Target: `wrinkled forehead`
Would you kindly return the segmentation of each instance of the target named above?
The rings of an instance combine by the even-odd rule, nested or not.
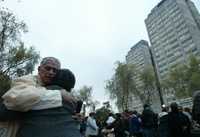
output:
[[[54,66],[54,68],[60,69],[61,67],[60,61],[57,59],[53,57],[45,57],[47,58],[43,58],[40,64],[40,66],[44,66],[47,65]]]

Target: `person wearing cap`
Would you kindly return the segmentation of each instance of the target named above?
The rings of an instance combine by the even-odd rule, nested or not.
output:
[[[13,81],[13,85],[11,89],[3,95],[4,105],[10,110],[21,111],[20,115],[22,116],[22,122],[17,132],[17,137],[55,137],[59,136],[75,137],[73,136],[79,137],[80,135],[79,131],[77,127],[77,122],[72,118],[72,114],[66,108],[63,104],[66,102],[71,103],[77,101],[72,97],[64,90],[58,89],[60,90],[54,90],[46,89],[47,86],[51,85],[58,71],[61,67],[60,63],[57,58],[51,57],[45,57],[41,62],[38,68],[38,75],[36,76],[29,75],[18,78]]]

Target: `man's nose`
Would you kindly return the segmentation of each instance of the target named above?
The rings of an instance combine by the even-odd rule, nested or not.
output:
[[[54,75],[55,73],[53,69],[50,69],[49,72],[49,74]]]

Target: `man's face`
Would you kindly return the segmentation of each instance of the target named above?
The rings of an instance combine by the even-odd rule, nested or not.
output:
[[[58,68],[57,64],[56,64],[52,62],[49,62],[43,65],[40,65],[38,68],[39,75],[42,83],[45,85],[47,85],[51,83],[53,78],[54,78],[59,68]]]

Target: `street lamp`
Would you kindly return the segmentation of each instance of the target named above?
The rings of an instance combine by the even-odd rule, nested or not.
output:
[[[155,83],[156,81],[156,87],[158,91],[161,105],[161,108],[164,104],[163,95],[162,96],[161,85],[159,79],[157,70],[155,62],[151,48],[148,46],[149,51],[151,60],[152,63],[155,76],[155,81],[156,79]]]

